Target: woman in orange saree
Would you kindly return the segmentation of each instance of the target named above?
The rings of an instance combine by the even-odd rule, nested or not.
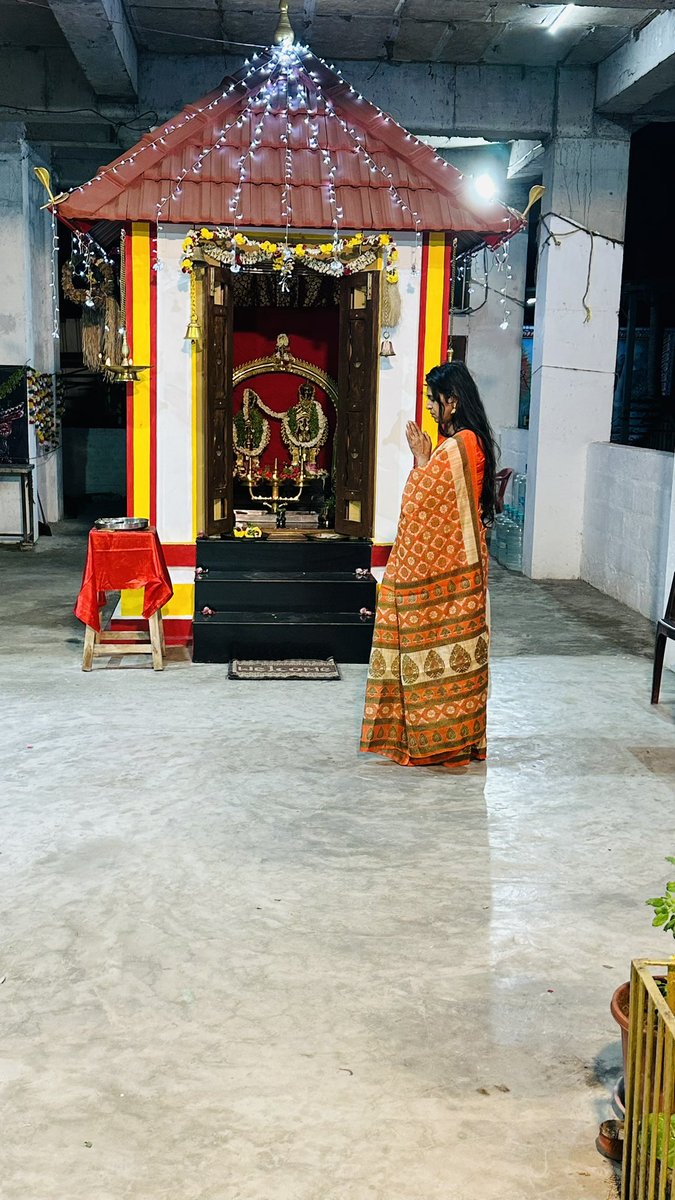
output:
[[[400,764],[461,766],[486,757],[486,721],[489,639],[487,612],[488,561],[485,524],[494,518],[496,456],[493,435],[473,379],[463,363],[447,363],[433,369],[427,377],[427,404],[445,438],[432,453],[430,437],[410,422],[406,434],[416,462],[404,490],[398,532],[380,589],[368,678],[360,749],[388,757]]]

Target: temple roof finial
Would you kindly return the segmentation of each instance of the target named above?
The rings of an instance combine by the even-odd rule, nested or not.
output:
[[[292,45],[295,40],[295,35],[290,23],[289,14],[289,5],[288,0],[280,0],[279,7],[279,22],[274,37],[274,44],[278,46],[285,45]]]

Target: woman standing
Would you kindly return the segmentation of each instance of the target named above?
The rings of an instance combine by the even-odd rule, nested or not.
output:
[[[380,590],[367,688],[361,750],[386,756],[403,765],[463,765],[486,757],[486,710],[488,683],[487,556],[486,527],[494,520],[496,457],[494,437],[472,375],[463,363],[446,363],[433,368],[426,377],[428,407],[444,439],[433,452],[430,437],[410,421],[405,434],[416,461],[403,495],[398,531]]]

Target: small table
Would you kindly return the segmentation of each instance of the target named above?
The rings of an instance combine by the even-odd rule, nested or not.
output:
[[[0,464],[0,479],[18,479],[21,487],[21,512],[22,530],[21,534],[10,531],[0,531],[0,536],[16,538],[22,548],[35,545],[34,499],[33,476],[34,464],[9,464]]]
[[[143,653],[152,654],[154,670],[163,670],[165,646],[161,609],[174,594],[162,547],[155,528],[140,531],[123,531],[91,530],[82,584],[75,608],[75,615],[86,624],[82,670],[90,671],[95,657]],[[106,592],[144,588],[143,617],[149,621],[149,637],[141,632],[101,632],[100,611],[106,601]]]

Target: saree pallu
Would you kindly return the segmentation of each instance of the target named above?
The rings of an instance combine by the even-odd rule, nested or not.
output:
[[[441,444],[425,467],[413,469],[404,492],[398,532],[380,590],[368,676],[361,750],[389,757],[401,765],[462,764],[485,758],[489,636],[486,612],[487,554],[485,531],[478,513],[483,461],[482,449],[475,434],[463,432]]]

